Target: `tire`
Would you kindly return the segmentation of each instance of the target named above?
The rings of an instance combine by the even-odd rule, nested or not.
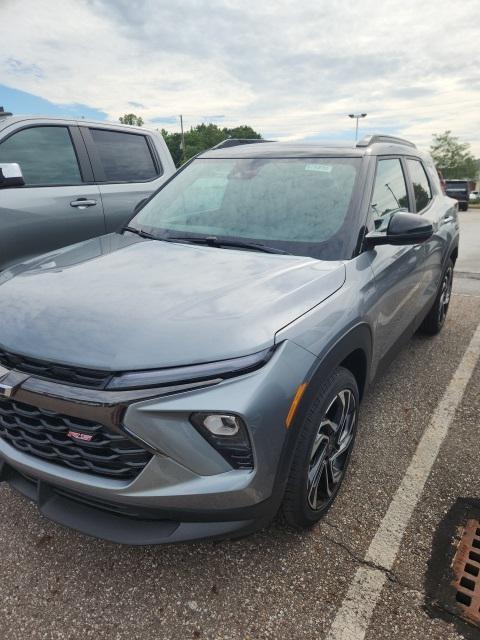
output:
[[[453,270],[454,266],[453,262],[450,258],[442,275],[442,279],[440,285],[437,295],[433,304],[422,324],[419,330],[428,335],[435,335],[439,333],[444,325],[451,298],[451,293],[453,278]]]
[[[468,210],[468,203],[460,203],[459,207],[460,211],[462,211],[464,212]]]
[[[299,430],[294,457],[281,508],[281,514],[287,523],[296,528],[307,528],[313,526],[327,511],[333,502],[344,478],[353,446],[357,429],[359,398],[358,386],[352,372],[339,366],[321,385],[310,404]],[[317,480],[316,491],[314,484]]]

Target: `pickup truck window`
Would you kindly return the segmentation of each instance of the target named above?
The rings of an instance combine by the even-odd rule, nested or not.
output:
[[[90,132],[105,174],[105,182],[137,182],[155,179],[159,174],[155,165],[146,137],[140,134],[135,134],[92,128]]]
[[[21,167],[26,185],[74,185],[82,183],[81,175],[70,135],[67,127],[59,126],[36,126],[20,130],[13,134],[0,144],[0,162],[17,162]]]

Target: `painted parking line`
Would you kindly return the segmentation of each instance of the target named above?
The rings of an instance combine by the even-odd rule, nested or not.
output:
[[[358,569],[339,610],[336,614],[327,636],[327,640],[363,640],[387,578],[385,571],[391,570],[399,550],[402,539],[409,521],[422,493],[424,487],[476,365],[480,357],[480,324],[479,324],[458,366],[419,443],[408,468],[371,543],[365,556],[366,563]]]

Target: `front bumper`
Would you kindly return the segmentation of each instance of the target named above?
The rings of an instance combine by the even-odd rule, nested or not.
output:
[[[116,503],[110,503],[92,499],[88,494],[77,494],[69,492],[59,487],[23,474],[3,460],[0,464],[0,481],[5,481],[22,494],[36,503],[42,515],[59,524],[69,527],[87,535],[122,544],[140,545],[182,542],[203,538],[234,537],[246,534],[257,529],[268,522],[274,513],[269,502],[255,518],[243,520],[207,521],[181,521],[172,512],[152,511],[125,507]],[[246,513],[238,513],[236,517],[246,517]]]
[[[0,438],[0,478],[37,503],[41,512],[50,519],[90,535],[126,544],[146,544],[182,541],[206,537],[233,537],[262,526],[272,518],[280,504],[289,457],[286,447],[285,417],[298,385],[305,379],[314,361],[312,354],[291,342],[284,342],[261,369],[211,386],[192,389],[156,389],[126,392],[110,392],[70,387],[11,372],[11,383],[15,382],[13,396],[15,401],[77,417],[88,417],[123,430],[154,454],[141,473],[132,480],[120,480],[64,467],[20,451]],[[233,469],[225,460],[191,425],[189,417],[193,411],[235,412],[243,418],[249,429],[255,462],[254,471]]]

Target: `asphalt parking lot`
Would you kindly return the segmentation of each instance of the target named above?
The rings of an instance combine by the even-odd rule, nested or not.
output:
[[[469,228],[462,238],[454,296],[444,331],[434,339],[415,336],[387,371],[370,390],[362,407],[358,440],[347,479],[336,502],[324,520],[310,532],[295,533],[277,523],[252,536],[234,541],[210,542],[160,547],[129,548],[92,540],[42,519],[35,507],[4,484],[0,485],[0,637],[11,640],[58,639],[179,639],[198,638],[230,640],[263,638],[344,640],[397,638],[406,640],[480,638],[480,631],[459,620],[449,585],[452,541],[467,510],[475,512],[480,501],[480,437],[480,362],[471,356],[469,377],[455,371],[473,349],[471,341],[480,331],[480,210],[462,213],[461,224]],[[402,484],[424,432],[437,420],[439,429],[449,426],[425,485],[416,492],[412,512],[398,538],[400,545],[390,568],[374,562],[367,553],[378,531],[384,530],[384,519]],[[374,585],[365,580],[349,606],[352,585],[364,569],[381,581],[377,599],[371,600]],[[441,400],[459,385],[464,385],[448,425]],[[364,636],[355,632],[357,621],[367,629]],[[362,618],[365,603],[373,602],[367,618]],[[346,609],[359,619],[353,622],[345,614]],[[399,530],[391,530],[391,546]],[[389,537],[382,540],[388,551]]]

